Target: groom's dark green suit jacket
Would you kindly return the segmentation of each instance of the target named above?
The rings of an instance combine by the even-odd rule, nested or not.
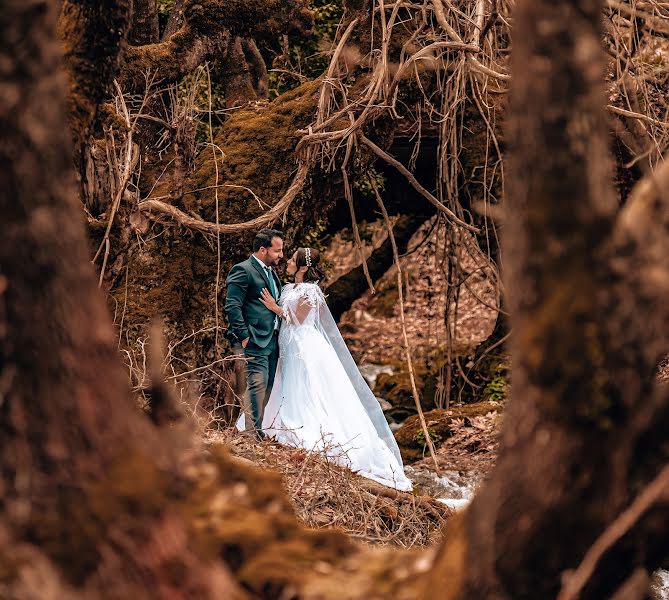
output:
[[[227,337],[234,345],[250,337],[250,343],[261,349],[266,348],[272,339],[276,315],[260,302],[261,292],[265,288],[272,291],[268,278],[263,269],[252,255],[249,259],[233,266],[227,277],[227,292],[225,308],[229,326]],[[281,287],[280,280],[272,269],[271,273],[275,283],[276,297],[280,293]]]

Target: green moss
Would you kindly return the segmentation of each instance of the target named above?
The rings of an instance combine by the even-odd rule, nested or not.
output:
[[[294,150],[300,138],[296,130],[309,124],[313,116],[317,100],[318,83],[313,82],[290,92],[267,106],[255,106],[235,111],[219,131],[215,141],[225,154],[225,159],[219,166],[218,183],[249,188],[265,203],[272,204],[279,200],[288,187],[295,169]],[[220,187],[218,193],[221,222],[233,223],[251,219],[265,212],[248,190],[237,187]],[[200,194],[186,196],[185,203],[187,209],[196,211],[207,220],[215,220],[216,191],[208,190]],[[215,185],[217,180],[215,167],[209,153],[205,152],[198,161],[193,179],[193,188],[201,188]]]
[[[364,197],[371,198],[375,197],[371,181],[373,181],[379,191],[385,191],[386,178],[383,174],[378,172],[372,164],[361,176],[357,177],[353,184],[354,188],[358,190]]]
[[[442,440],[442,436],[433,429],[435,428],[427,428],[427,437],[424,430],[422,429],[418,431],[415,437],[416,442],[424,451],[428,444],[428,438],[436,447]]]
[[[485,387],[483,393],[483,399],[496,402],[503,402],[507,397],[509,385],[508,376],[508,366],[504,364],[497,364],[493,369],[494,376]]]

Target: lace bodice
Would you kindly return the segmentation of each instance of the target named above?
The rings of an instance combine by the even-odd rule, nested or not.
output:
[[[318,309],[326,303],[325,296],[319,286],[314,283],[300,283],[296,284],[289,284],[283,287],[279,303],[283,311],[285,319],[284,326],[315,325],[320,311]]]

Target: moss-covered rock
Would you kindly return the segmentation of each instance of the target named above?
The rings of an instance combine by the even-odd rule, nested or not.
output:
[[[452,423],[456,420],[464,420],[466,426],[473,417],[501,411],[501,404],[494,402],[481,402],[473,404],[459,406],[451,409],[435,409],[424,414],[429,434],[436,448],[452,435]],[[394,434],[405,462],[412,462],[423,458],[427,443],[418,416],[412,416],[406,420],[402,427]]]
[[[398,370],[392,374],[382,373],[378,376],[375,388],[375,393],[389,402],[394,408],[407,409],[411,414],[415,414],[415,404],[410,377],[406,365],[398,365]],[[427,367],[420,365],[414,365],[416,385],[422,407],[429,410],[435,406],[434,402],[436,390],[436,378]]]

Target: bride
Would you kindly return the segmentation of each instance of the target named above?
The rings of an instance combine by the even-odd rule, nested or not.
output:
[[[278,305],[267,289],[263,290],[261,302],[283,319],[279,335],[280,356],[273,388],[264,413],[262,424],[264,433],[283,444],[324,452],[329,458],[361,475],[393,488],[401,490],[412,490],[411,483],[404,473],[398,447],[377,400],[359,372],[329,310],[318,282],[324,277],[319,267],[320,255],[316,249],[299,248],[288,261],[287,273],[294,276],[295,284],[284,285]]]

